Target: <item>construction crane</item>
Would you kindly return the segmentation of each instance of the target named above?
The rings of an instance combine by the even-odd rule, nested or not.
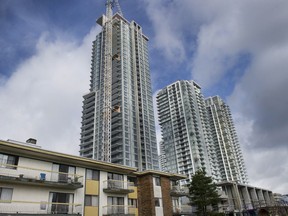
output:
[[[104,62],[103,66],[104,86],[103,90],[104,96],[103,118],[102,137],[102,149],[101,160],[111,162],[111,120],[113,111],[120,112],[120,106],[112,107],[112,61],[113,56],[112,55],[112,21],[113,13],[112,8],[116,5],[119,15],[123,16],[118,0],[106,0],[106,17],[102,20],[104,44]]]
[[[118,0],[114,0],[113,2],[116,7],[119,14],[123,17],[123,14],[119,3]]]

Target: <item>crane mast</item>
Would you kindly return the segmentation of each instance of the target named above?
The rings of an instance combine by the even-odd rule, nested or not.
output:
[[[101,160],[111,162],[111,126],[112,110],[119,110],[119,107],[112,108],[112,95],[111,97],[112,91],[112,18],[113,14],[112,7],[116,5],[118,12],[123,16],[118,0],[106,0],[106,15],[105,22],[103,26],[104,49],[103,74],[104,81],[103,90],[103,97],[104,101],[103,106],[104,104],[103,111],[103,116],[102,139],[102,151]]]
[[[123,17],[123,14],[119,3],[118,0],[114,0],[114,3],[117,9],[119,14]]]
[[[112,14],[112,6],[113,2],[110,0],[106,0],[106,21],[103,27],[104,49],[104,63],[103,67],[104,85],[104,98],[103,117],[102,140],[102,152],[101,159],[104,161],[111,162],[111,121],[112,115],[111,102],[112,98],[111,96],[112,88],[111,83],[112,85]]]
[[[111,125],[112,111],[120,112],[120,106],[112,107],[112,59],[113,61],[112,52],[112,21],[113,13],[112,9],[115,4],[118,11],[123,16],[118,0],[106,0],[106,15],[103,27],[103,37],[104,45],[103,49],[104,51],[103,55],[104,59],[103,64],[103,76],[104,80],[103,91],[103,116],[102,139],[101,160],[111,162]]]

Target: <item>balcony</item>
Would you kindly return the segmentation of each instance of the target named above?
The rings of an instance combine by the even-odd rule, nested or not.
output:
[[[108,205],[103,207],[103,216],[133,216],[138,215],[138,209],[132,206],[116,205]]]
[[[0,200],[0,215],[9,215],[16,214],[19,216],[36,215],[34,216],[41,215],[74,215],[81,216],[82,210],[82,204],[72,203],[55,203],[43,202],[21,201],[13,201],[15,200],[10,201]]]
[[[186,205],[182,205],[180,206],[173,206],[173,216],[188,215],[192,215],[192,206]]]
[[[170,195],[174,197],[188,196],[189,195],[189,191],[188,187],[187,187],[176,185],[177,186],[172,186],[171,188]]]
[[[76,189],[84,187],[82,183],[83,179],[82,176],[75,174],[51,171],[34,168],[7,164],[0,164],[1,169],[0,170],[0,183],[9,183],[22,184],[39,186],[59,188],[66,189]]]
[[[103,181],[103,191],[107,193],[127,194],[135,192],[134,191],[133,187],[134,185],[134,183],[132,182],[127,182],[119,180],[115,180],[109,179],[111,180],[107,180]]]

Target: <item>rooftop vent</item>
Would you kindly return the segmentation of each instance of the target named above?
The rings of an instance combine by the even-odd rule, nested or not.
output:
[[[27,143],[33,144],[37,144],[37,140],[33,138],[29,138],[26,142]]]

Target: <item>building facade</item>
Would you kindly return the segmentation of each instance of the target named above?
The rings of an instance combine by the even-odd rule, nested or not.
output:
[[[171,172],[185,174],[190,179],[197,169],[205,169],[208,175],[213,176],[214,180],[218,180],[218,174],[217,159],[215,156],[207,116],[204,98],[201,92],[201,87],[196,82],[183,80],[184,81],[178,81],[169,85],[158,92],[157,96],[158,116],[161,129],[163,142],[162,146],[164,157],[166,157],[166,169]]]
[[[112,52],[111,56],[105,56],[105,47],[107,44],[107,35],[104,28],[97,36],[93,43],[92,54],[90,92],[84,96],[82,118],[80,153],[81,156],[99,160],[103,160],[104,143],[103,142],[103,122],[105,122],[103,115],[107,105],[104,98],[105,92],[104,86],[105,74],[105,58],[111,58],[112,63],[111,86],[111,93],[109,101],[110,107],[108,108],[120,107],[121,112],[112,112],[111,121],[111,127],[108,132],[111,139],[110,154],[111,162],[138,168],[139,170],[154,169],[159,169],[159,163],[158,159],[154,115],[153,108],[151,84],[148,53],[148,38],[142,33],[142,27],[134,21],[129,22],[122,16],[117,13],[111,18],[112,38]],[[105,16],[98,20],[99,24],[104,25]]]
[[[288,215],[288,195],[283,195],[278,193],[274,193],[273,195],[275,203],[276,206],[275,211],[279,216],[284,216]]]
[[[16,214],[20,216],[34,215],[37,216],[49,215],[108,216],[117,215],[126,216],[145,216],[149,215],[154,216],[161,216],[178,215],[191,212],[193,207],[181,204],[180,197],[187,196],[188,192],[185,188],[179,186],[178,181],[187,177],[183,175],[160,172],[161,171],[148,170],[139,172],[136,168],[129,167],[61,153],[52,151],[45,150],[34,144],[24,143],[13,141],[4,141],[0,140],[0,215],[12,215]]]
[[[217,156],[220,173],[221,177],[221,181],[236,181],[240,183],[247,184],[248,182],[247,177],[246,170],[241,149],[239,143],[230,110],[227,104],[218,96],[213,96],[215,97],[210,97],[205,100],[207,111],[209,117],[209,121],[212,134],[213,141],[215,148],[215,153]]]
[[[159,156],[160,168],[161,171],[167,171],[167,166],[166,168],[167,161],[165,153],[165,149],[164,142],[161,140],[159,143],[160,152]]]

